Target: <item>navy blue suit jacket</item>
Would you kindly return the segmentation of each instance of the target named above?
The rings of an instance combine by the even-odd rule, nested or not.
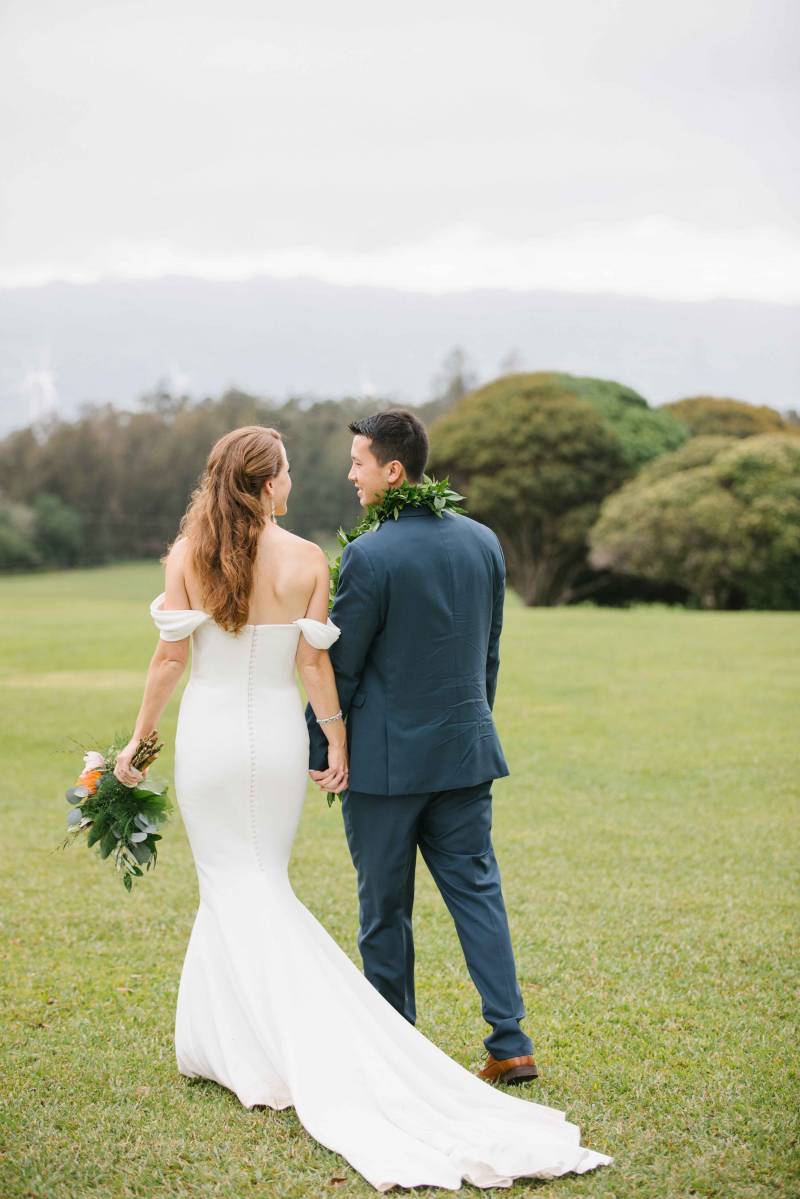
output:
[[[510,773],[491,715],[497,681],[505,585],[505,563],[498,539],[490,529],[466,516],[447,512],[439,519],[426,507],[405,507],[396,520],[390,519],[346,546],[342,555],[339,586],[330,618],[342,633],[330,650],[342,710],[347,720],[351,791],[400,796],[470,786]],[[309,705],[305,711],[310,739],[310,769],[324,769],[327,764],[327,742]]]

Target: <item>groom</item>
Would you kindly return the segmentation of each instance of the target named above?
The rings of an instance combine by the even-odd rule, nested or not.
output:
[[[461,514],[446,512],[439,518],[426,507],[407,506],[394,518],[345,546],[332,618],[342,633],[329,652],[348,729],[350,784],[342,799],[345,830],[358,881],[361,951],[366,978],[412,1024],[416,1021],[412,921],[416,858],[418,846],[452,916],[471,976],[481,996],[483,1016],[492,1028],[485,1041],[489,1056],[480,1076],[492,1082],[514,1083],[537,1077],[530,1039],[519,1026],[525,1012],[519,989],[499,873],[491,841],[491,781],[509,773],[492,719],[505,584],[504,560],[497,538],[488,528]],[[363,508],[379,500],[388,487],[422,481],[429,443],[423,424],[410,412],[394,409],[352,423],[351,479]],[[310,776],[327,790],[327,743],[309,705],[306,714],[310,738]]]

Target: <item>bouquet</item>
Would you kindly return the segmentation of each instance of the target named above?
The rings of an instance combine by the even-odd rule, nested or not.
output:
[[[157,858],[157,843],[161,838],[158,828],[166,819],[170,809],[166,784],[143,779],[134,787],[127,787],[113,775],[117,756],[128,740],[120,736],[106,752],[89,751],[84,754],[84,768],[74,785],[66,791],[66,800],[73,806],[67,817],[69,835],[60,848],[64,848],[86,832],[87,848],[97,844],[101,859],[113,855],[115,866],[127,891],[131,891],[134,877],[142,877],[144,869],[155,867]],[[158,733],[154,731],[140,741],[132,760],[133,766],[144,773],[164,746],[158,743]]]

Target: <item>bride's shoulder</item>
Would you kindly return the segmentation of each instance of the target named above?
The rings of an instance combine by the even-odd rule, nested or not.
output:
[[[166,575],[168,596],[170,581],[179,582],[184,588],[188,597],[193,589],[196,581],[196,574],[188,537],[180,536],[172,543],[163,559]]]
[[[169,547],[164,557],[163,561],[176,565],[182,566],[186,563],[187,559],[189,545],[188,538],[184,536],[179,536]]]
[[[298,559],[306,562],[311,565],[322,563],[327,564],[327,559],[324,551],[318,544],[286,530],[281,530],[283,537],[283,543],[286,548],[296,555]]]

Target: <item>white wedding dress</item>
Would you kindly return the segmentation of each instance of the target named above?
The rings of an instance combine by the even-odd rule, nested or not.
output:
[[[238,636],[226,632],[201,610],[164,611],[162,594],[150,605],[153,618],[164,640],[194,639],[191,676],[182,698],[176,739],[175,784],[199,879],[200,903],[184,962],[178,997],[175,1038],[178,1068],[183,1075],[211,1079],[233,1091],[245,1106],[295,1107],[299,1120],[317,1141],[340,1154],[378,1190],[426,1185],[457,1190],[464,1180],[480,1187],[508,1186],[517,1177],[551,1178],[572,1171],[580,1173],[611,1162],[609,1157],[580,1146],[579,1131],[561,1112],[496,1090],[448,1058],[384,1000],[292,892],[287,868],[307,785],[308,735],[295,676],[295,655],[300,634],[317,648],[328,648],[340,635],[336,626],[305,618],[290,624],[247,625]]]

